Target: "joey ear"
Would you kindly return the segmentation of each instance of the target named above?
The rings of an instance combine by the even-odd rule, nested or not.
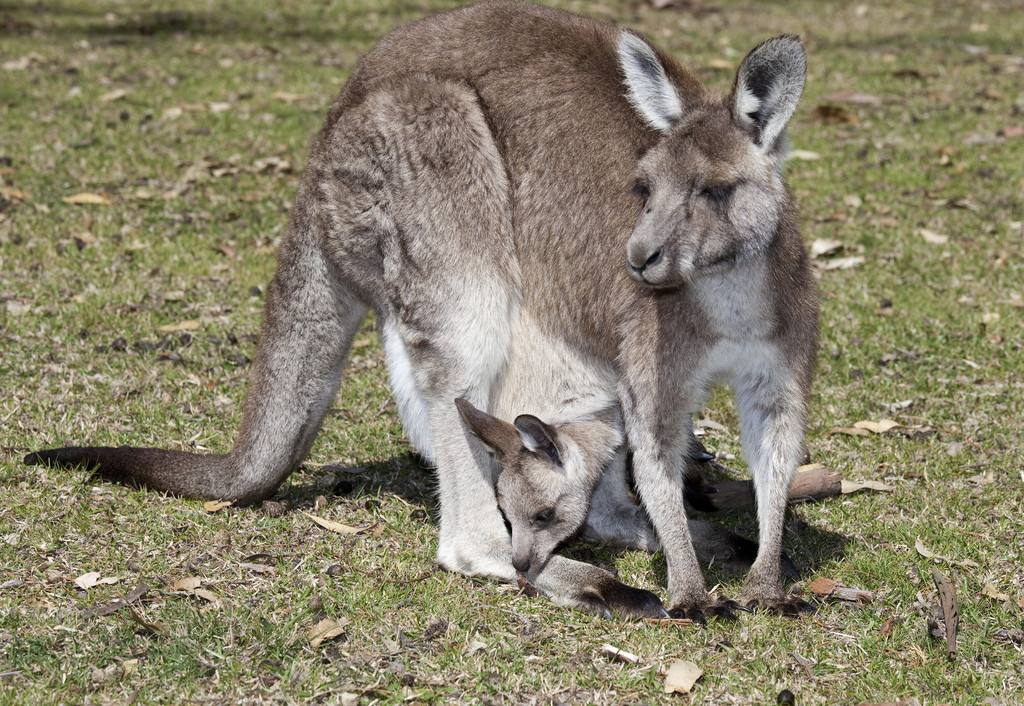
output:
[[[522,446],[519,433],[513,425],[490,415],[476,408],[467,400],[463,398],[457,398],[455,403],[460,415],[470,431],[492,452],[499,455],[512,455],[519,451]]]
[[[682,104],[675,86],[669,79],[662,63],[651,45],[639,36],[628,31],[622,31],[619,36],[618,47],[619,61],[627,91],[626,97],[638,114],[652,127],[663,132],[667,131],[682,117]]]
[[[522,445],[531,452],[543,454],[558,466],[562,466],[561,455],[558,448],[557,433],[554,428],[532,415],[520,415],[514,421],[515,428],[518,432]]]
[[[804,86],[806,74],[806,55],[801,39],[792,35],[782,35],[763,42],[748,53],[741,63],[735,79],[731,101],[734,120],[740,125],[753,130],[755,143],[766,151],[770,151],[776,144],[795,110]]]

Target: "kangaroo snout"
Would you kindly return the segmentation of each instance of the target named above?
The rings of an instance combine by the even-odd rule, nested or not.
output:
[[[648,242],[641,240],[635,240],[630,242],[627,253],[627,262],[631,276],[637,281],[643,284],[654,287],[665,287],[679,285],[682,281],[682,277],[676,266],[668,244],[664,243]]]
[[[531,561],[529,555],[525,556],[514,556],[512,562],[513,566],[517,573],[524,575],[528,575],[531,565]]]

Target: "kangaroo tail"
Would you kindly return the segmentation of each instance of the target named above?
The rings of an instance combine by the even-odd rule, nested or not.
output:
[[[351,340],[366,312],[366,307],[343,279],[324,251],[327,226],[318,215],[327,209],[305,190],[300,190],[290,229],[279,249],[277,272],[268,289],[263,326],[251,373],[241,428],[232,452],[226,455],[202,455],[161,449],[122,447],[69,447],[36,452],[26,457],[26,464],[89,465],[106,478],[184,496],[232,500],[242,505],[269,497],[306,454],[336,393]]]
[[[122,446],[118,447],[67,447],[43,450],[28,454],[24,459],[25,464],[34,465],[77,466],[90,468],[102,477],[113,481],[155,489],[186,497],[227,499],[242,501],[247,499],[233,492],[231,458],[227,455],[203,455],[179,451]]]

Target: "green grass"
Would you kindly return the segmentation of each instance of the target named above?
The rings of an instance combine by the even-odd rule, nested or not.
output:
[[[434,568],[436,521],[432,474],[411,457],[388,393],[382,356],[370,325],[359,337],[342,392],[307,463],[279,492],[293,507],[311,510],[317,494],[327,498],[317,514],[373,529],[354,539],[325,533],[296,510],[277,515],[258,509],[206,513],[200,504],[88,481],[86,475],[22,466],[24,451],[72,440],[225,449],[232,439],[273,257],[309,138],[357,58],[387,29],[450,2],[205,3],[191,0],[172,13],[142,2],[0,2],[0,380],[0,582],[23,581],[0,591],[0,703],[322,701],[468,701],[609,703],[687,700],[662,695],[657,668],[678,657],[695,661],[706,673],[689,699],[695,703],[768,703],[788,687],[802,704],[879,702],[915,696],[924,703],[1017,702],[1024,691],[1024,647],[1002,639],[999,630],[1021,630],[1023,612],[981,594],[987,582],[1016,601],[1024,596],[1024,484],[1020,429],[1024,416],[1024,357],[1022,349],[1024,137],[996,138],[999,129],[1024,126],[1023,14],[1014,2],[873,4],[696,2],[658,13],[643,3],[557,3],[642,28],[723,91],[745,49],[774,32],[801,32],[811,52],[808,89],[790,131],[794,147],[822,157],[788,166],[807,238],[836,238],[864,264],[822,274],[823,332],[809,432],[812,457],[851,478],[885,480],[894,492],[846,496],[795,510],[786,543],[809,579],[822,576],[878,593],[870,606],[829,605],[800,623],[761,614],[702,630],[601,620]],[[958,563],[939,565],[957,585],[963,618],[956,662],[928,634],[917,594],[930,601],[929,562],[914,550],[915,539]],[[626,581],[661,591],[663,563],[658,557],[575,547],[573,552],[616,567]],[[831,428],[886,417],[935,430],[926,438],[839,436]],[[148,631],[125,608],[100,618],[85,612],[144,581],[151,586],[138,611],[164,630]],[[727,395],[717,395],[706,414],[729,428],[707,442],[722,454],[738,454],[735,416]],[[323,617],[348,618],[346,637],[310,648],[305,631]],[[170,592],[170,581],[200,575],[222,604]],[[605,641],[642,656],[640,667],[610,662],[598,653]],[[92,570],[121,580],[82,592],[72,580]],[[840,104],[826,97],[840,90],[875,95],[879,105]],[[111,205],[75,206],[61,200],[78,192],[104,192]],[[815,107],[841,105],[856,123],[823,123]],[[292,172],[255,171],[255,160],[273,156],[290,161]],[[161,335],[158,326],[198,320],[196,331]],[[950,236],[945,246],[924,242],[921,227]],[[182,180],[201,159],[211,163],[191,184]],[[736,596],[741,577],[715,575]],[[272,565],[272,573],[255,573],[243,563]],[[749,534],[755,523],[745,516],[734,521]],[[989,485],[968,480],[991,471]]]

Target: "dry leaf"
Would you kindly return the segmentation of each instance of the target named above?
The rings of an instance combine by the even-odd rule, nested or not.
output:
[[[864,263],[865,259],[860,256],[853,256],[849,257],[837,258],[821,262],[818,266],[823,270],[841,270],[854,268]]]
[[[854,91],[838,91],[826,96],[825,100],[833,102],[838,102],[856,105],[867,105],[872,106],[881,104],[881,99],[877,96],[865,93]]]
[[[841,481],[841,494],[849,494],[864,490],[872,490],[882,492],[892,492],[893,488],[879,481],[870,480],[858,481],[850,481],[845,479]]]
[[[86,612],[96,616],[103,616],[112,614],[121,608],[138,600],[149,591],[149,586],[144,583],[140,583],[123,597],[116,598],[111,601],[98,605]]]
[[[788,159],[800,161],[815,161],[821,158],[820,154],[807,150],[791,150],[788,154]]]
[[[349,624],[349,620],[345,618],[338,620],[329,618],[325,618],[308,630],[306,635],[311,647],[316,648],[324,641],[333,639],[343,634],[347,625]]]
[[[972,560],[958,560],[935,553],[924,545],[922,539],[918,538],[915,541],[915,549],[922,557],[946,563],[972,568],[978,568],[978,564]]]
[[[170,324],[158,327],[157,331],[161,333],[172,333],[197,330],[200,326],[199,320],[185,320],[174,324]],[[228,505],[223,505],[213,510],[206,510],[210,512],[214,512],[222,507],[226,507]],[[206,503],[204,506],[213,504],[215,503]],[[224,501],[216,501],[219,502],[226,502]]]
[[[112,585],[117,583],[121,580],[120,577],[102,577],[101,572],[90,572],[77,577],[74,582],[81,590],[86,590],[100,584]]]
[[[826,597],[832,594],[833,592],[839,584],[834,580],[826,578],[816,578],[807,585],[807,589],[812,593],[820,597]]]
[[[306,515],[316,524],[330,531],[345,535],[354,535],[361,532],[366,528],[358,528],[347,525],[331,520],[320,517],[307,512],[302,513]]]
[[[178,579],[171,583],[168,587],[169,590],[174,591],[191,592],[202,586],[203,581],[200,577],[189,577]]]
[[[870,432],[865,429],[850,427],[834,427],[828,432],[831,434],[839,434],[852,436],[865,437],[870,436]]]
[[[275,567],[266,564],[243,562],[239,562],[240,567],[259,574],[271,574],[275,572]]]
[[[867,420],[863,421],[859,421],[854,424],[854,428],[863,429],[875,434],[883,434],[896,429],[902,428],[902,424],[890,419],[884,419],[876,422]]]
[[[102,194],[91,192],[81,192],[62,198],[65,203],[77,205],[109,205],[111,202],[109,198]]]
[[[640,659],[638,655],[619,649],[608,643],[602,645],[601,652],[615,660],[630,664],[640,664]]]
[[[226,112],[231,108],[231,104],[227,102],[211,102],[207,105],[209,105],[210,112],[217,114],[218,113]]]
[[[985,583],[981,592],[981,594],[996,601],[1008,604],[1012,601],[1008,594],[1001,592],[991,583]]]
[[[204,510],[209,513],[215,513],[232,505],[233,501],[221,500],[214,501],[208,501],[204,502],[203,507]],[[186,329],[178,329],[181,330],[188,330]]]
[[[959,611],[955,593],[955,588],[948,578],[936,569],[932,569],[931,574],[939,594],[940,606],[945,627],[945,632],[947,647],[947,655],[949,659],[955,659],[957,646],[957,637],[959,622]]]
[[[842,249],[844,244],[841,241],[833,239],[815,239],[811,245],[810,251],[812,258],[818,258],[832,254]]]
[[[220,607],[222,603],[221,599],[211,591],[201,588],[197,588],[190,592],[190,593],[205,600],[210,603],[215,607]]]
[[[936,245],[940,245],[947,244],[949,240],[949,236],[942,234],[923,228],[922,228],[917,231],[923,239],[928,243]]]
[[[486,649],[487,645],[486,643],[478,639],[469,643],[463,653],[468,656],[480,651]]]
[[[691,662],[682,660],[676,660],[671,664],[666,673],[663,689],[665,693],[679,693],[688,694],[697,680],[701,677],[703,673],[697,665]]]
[[[4,186],[0,186],[0,196],[9,200],[14,200],[23,201],[28,199],[28,195],[25,191],[12,187]]]
[[[105,103],[114,102],[123,99],[128,93],[128,91],[124,89],[116,89],[102,95],[99,100]]]

